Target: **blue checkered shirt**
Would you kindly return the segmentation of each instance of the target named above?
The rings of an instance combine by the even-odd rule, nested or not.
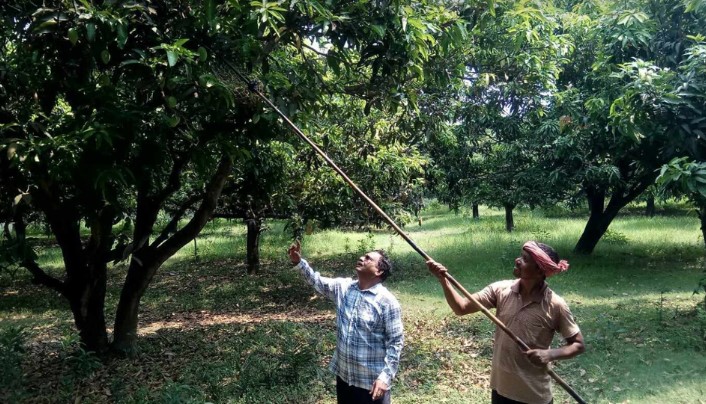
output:
[[[335,302],[337,310],[337,346],[329,369],[348,384],[369,390],[377,378],[389,386],[397,371],[404,339],[400,304],[388,289],[380,283],[366,290],[360,290],[357,281],[347,278],[330,278],[324,277],[310,267],[306,260],[302,259],[297,266],[306,280],[318,292]]]

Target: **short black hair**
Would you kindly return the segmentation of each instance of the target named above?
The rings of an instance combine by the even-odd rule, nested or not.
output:
[[[546,244],[542,243],[537,243],[538,246],[551,258],[554,263],[559,263],[560,259],[559,254],[550,246]]]
[[[373,250],[379,254],[380,254],[380,259],[378,260],[377,267],[381,272],[380,277],[382,281],[385,281],[391,273],[392,269],[392,263],[390,259],[384,250],[380,249],[378,250]]]

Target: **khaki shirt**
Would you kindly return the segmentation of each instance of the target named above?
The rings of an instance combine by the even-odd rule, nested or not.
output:
[[[496,308],[496,317],[532,349],[549,349],[555,332],[559,333],[565,338],[573,337],[580,331],[564,299],[557,295],[544,283],[540,291],[531,296],[531,300],[524,306],[519,292],[520,284],[519,280],[506,280],[493,283],[473,296],[487,309]],[[501,329],[496,327],[494,342],[491,378],[490,384],[499,394],[513,400],[531,404],[546,404],[552,400],[552,395],[550,377],[543,368],[532,364],[514,340]]]

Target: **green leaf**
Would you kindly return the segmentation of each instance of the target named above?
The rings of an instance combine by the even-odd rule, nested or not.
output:
[[[698,192],[701,196],[706,197],[706,184],[698,184],[697,187]]]
[[[168,98],[167,96],[166,102],[168,107],[172,108],[176,107],[177,103],[176,97],[170,96]]]
[[[208,24],[211,29],[215,29],[216,27],[216,7],[215,0],[207,0],[205,6],[205,14]]]
[[[95,40],[96,28],[94,23],[90,22],[86,24],[87,39],[89,42],[93,42]]]
[[[171,50],[167,50],[166,52],[167,56],[168,64],[171,68],[172,67],[177,63],[178,60],[178,57],[175,52]]]
[[[330,52],[328,56],[326,59],[327,64],[330,69],[337,75],[340,75],[341,71],[339,64],[338,58],[333,55]]]
[[[168,126],[173,128],[177,126],[180,122],[180,117],[175,115],[176,116],[167,116],[165,120],[165,121]]]
[[[101,60],[102,60],[104,64],[108,64],[110,62],[111,56],[108,50],[103,50],[101,53]]]
[[[118,24],[117,27],[117,38],[118,48],[123,49],[128,39],[128,34],[126,25],[122,24]]]
[[[73,46],[74,45],[77,43],[78,39],[78,33],[76,29],[77,28],[70,28],[68,31],[68,37]]]
[[[208,55],[206,49],[203,47],[199,47],[198,49],[199,59],[201,62],[205,62],[207,59]]]
[[[55,20],[49,20],[43,22],[32,29],[34,33],[41,35],[41,34],[50,33],[54,31],[56,29],[57,23]]]
[[[384,38],[385,34],[385,27],[380,25],[371,25],[370,27],[380,38]]]
[[[690,192],[697,192],[695,183],[691,181],[687,181],[686,183],[687,187]]]
[[[121,67],[132,64],[140,64],[141,62],[141,61],[133,59],[129,59],[122,62],[120,64]]]
[[[700,0],[687,0],[686,3],[685,13],[690,13],[695,11],[699,9],[700,4]]]

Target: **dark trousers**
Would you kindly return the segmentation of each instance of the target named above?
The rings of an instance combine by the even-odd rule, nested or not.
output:
[[[492,390],[491,399],[492,404],[527,404],[525,403],[521,402],[510,399],[499,394],[496,390]],[[553,404],[553,399],[548,403],[549,404]]]
[[[336,380],[337,404],[390,404],[390,391],[388,390],[383,396],[383,397],[377,400],[372,400],[372,396],[369,389],[365,389],[349,385],[338,376]]]

